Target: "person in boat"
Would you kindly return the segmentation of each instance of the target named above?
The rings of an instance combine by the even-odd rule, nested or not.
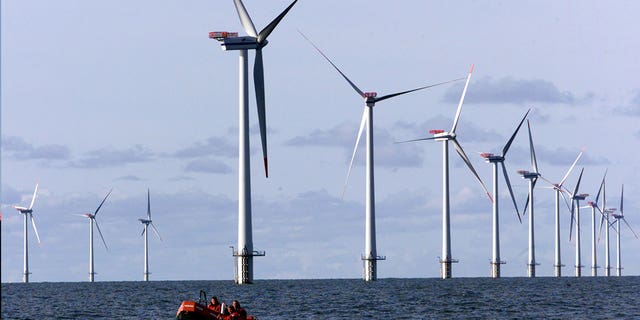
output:
[[[232,305],[236,313],[237,313],[238,319],[242,320],[246,320],[247,318],[247,313],[245,309],[241,307],[241,306],[238,300],[233,300]]]
[[[207,307],[208,307],[208,309],[216,313],[216,314],[220,314],[221,312],[221,305],[216,296],[212,296],[211,300]]]
[[[240,319],[238,314],[232,305],[226,305],[226,307],[224,303],[222,305],[224,306],[221,313],[217,316],[218,319],[225,320],[233,320]]]

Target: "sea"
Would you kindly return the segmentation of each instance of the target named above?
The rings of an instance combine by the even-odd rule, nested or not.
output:
[[[620,277],[504,278],[402,279],[380,279],[374,282],[365,282],[359,279],[287,280],[257,280],[251,285],[237,285],[230,281],[190,281],[34,283],[3,283],[1,290],[1,319],[175,319],[177,309],[183,300],[198,300],[202,290],[208,299],[214,295],[227,304],[236,298],[248,312],[261,320],[276,319],[640,319],[640,276]]]

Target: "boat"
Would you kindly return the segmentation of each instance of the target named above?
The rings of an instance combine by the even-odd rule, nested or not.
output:
[[[176,319],[181,320],[231,320],[235,319],[228,315],[222,315],[212,310],[207,307],[208,301],[205,290],[200,290],[199,297],[197,301],[193,300],[187,300],[183,301],[179,307],[176,315]],[[247,315],[246,320],[257,320],[257,318],[251,315]]]

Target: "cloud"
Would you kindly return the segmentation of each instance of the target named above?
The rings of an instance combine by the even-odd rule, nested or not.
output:
[[[180,158],[193,158],[209,156],[237,157],[238,149],[236,145],[229,142],[229,139],[221,137],[211,137],[206,140],[197,142],[191,146],[186,147],[175,152],[173,156]]]
[[[621,115],[630,116],[640,116],[640,90],[637,90],[632,97],[629,102],[627,106],[623,107],[619,107],[614,109],[615,112]]]
[[[133,163],[138,163],[151,161],[155,158],[155,154],[151,151],[139,145],[135,145],[127,149],[117,150],[107,148],[90,151],[86,153],[82,159],[70,163],[72,167],[87,169],[90,168],[101,168],[121,166]]]
[[[430,137],[429,130],[436,129],[450,130],[452,125],[453,119],[442,116],[437,116],[420,123],[415,122],[399,121],[395,123],[392,128],[394,130],[402,130],[407,132],[402,134],[408,139],[411,139],[425,137]],[[504,140],[504,144],[508,138],[502,136],[493,130],[485,130],[471,122],[468,122],[461,118],[465,115],[461,115],[456,132],[460,137],[461,143],[468,142],[491,142]],[[518,119],[514,119],[513,127],[517,126]]]
[[[376,166],[389,168],[406,167],[417,167],[423,164],[423,153],[422,149],[414,145],[403,145],[395,144],[396,139],[391,135],[389,131],[383,128],[376,128],[374,134],[374,142],[375,162]],[[327,130],[315,130],[305,136],[297,136],[285,142],[285,145],[299,147],[307,146],[328,147],[334,147],[343,148],[346,162],[350,161],[352,155],[358,128],[355,124],[342,123]],[[365,145],[366,141],[365,132],[363,132],[354,163],[357,165],[363,165],[365,156]]]
[[[2,152],[16,159],[31,160],[62,160],[70,158],[70,150],[65,146],[54,144],[38,146],[35,146],[25,141],[23,138],[14,136],[2,136]]]
[[[117,180],[128,181],[142,181],[144,180],[139,177],[134,175],[124,175],[126,176],[122,176],[118,178],[117,179]]]
[[[559,90],[554,84],[548,81],[540,79],[524,80],[526,79],[515,79],[511,77],[506,77],[499,79],[494,79],[486,77],[472,83],[466,96],[465,103],[496,103],[513,104],[536,103],[553,103],[573,105],[580,101],[570,92]],[[445,94],[443,101],[451,103],[458,103],[462,90],[460,84],[449,88]]]
[[[351,123],[344,122],[328,130],[321,130],[317,129],[305,136],[298,136],[285,141],[285,145],[292,146],[316,146],[345,147],[351,144],[352,147],[355,142],[355,136],[357,133],[358,127]]]
[[[203,159],[197,159],[188,163],[186,167],[185,166],[185,171],[190,172],[211,173],[224,174],[231,173],[232,171],[231,167],[224,163],[215,159],[201,158]]]

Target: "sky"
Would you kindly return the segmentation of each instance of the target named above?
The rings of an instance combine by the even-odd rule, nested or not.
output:
[[[557,183],[583,147],[587,150],[565,184],[573,189],[580,169],[585,167],[580,191],[594,195],[607,169],[606,207],[619,207],[621,185],[625,187],[624,208],[628,223],[640,233],[639,141],[640,100],[637,19],[640,3],[633,1],[402,1],[401,5],[377,1],[299,1],[272,34],[264,50],[270,177],[264,178],[253,89],[250,84],[251,162],[254,249],[267,251],[265,257],[255,258],[255,279],[361,278],[364,246],[364,143],[360,149],[344,198],[342,191],[364,103],[332,67],[298,34],[304,31],[361,89],[382,95],[467,76],[471,64],[476,64],[457,130],[459,140],[487,187],[491,189],[491,167],[478,155],[481,151],[499,153],[527,109],[541,175]],[[37,244],[30,226],[30,269],[32,282],[88,281],[88,220],[75,215],[93,212],[110,189],[114,190],[97,217],[109,251],[95,238],[96,281],[137,281],[143,279],[143,244],[141,219],[146,213],[146,192],[150,189],[152,218],[164,241],[150,236],[151,280],[229,280],[233,278],[231,248],[237,240],[238,53],[222,51],[218,42],[207,38],[210,31],[235,31],[244,34],[232,1],[121,1],[4,1],[1,5],[2,86],[1,133],[2,283],[22,281],[22,218],[11,206],[28,205],[36,182],[40,190],[33,210],[42,244]],[[442,153],[440,143],[429,141],[401,144],[393,142],[428,136],[429,129],[450,129],[464,83],[458,82],[379,102],[374,109],[377,238],[378,254],[388,257],[379,263],[379,278],[438,278],[442,236]],[[491,204],[458,155],[451,149],[451,222],[454,278],[490,276],[491,240]],[[502,276],[526,277],[527,224],[518,222],[505,185],[500,180]],[[535,191],[537,275],[553,275],[554,193],[541,181]],[[527,198],[527,184],[515,171],[530,168],[527,130],[521,130],[505,160],[520,209]],[[290,3],[285,0],[244,2],[259,31]],[[622,232],[624,275],[640,275],[640,243],[626,227]],[[569,212],[562,208],[562,250],[565,275],[573,275],[575,243],[568,240]],[[590,209],[581,214],[583,274],[590,274]],[[604,243],[598,245],[598,265],[604,266]],[[612,266],[616,255],[612,232]]]

